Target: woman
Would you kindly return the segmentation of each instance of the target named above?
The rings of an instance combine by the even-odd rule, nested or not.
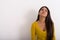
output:
[[[43,6],[39,9],[37,20],[36,21],[32,23],[31,32],[31,40],[57,40],[55,39],[54,30],[54,24],[50,16],[50,12],[48,8],[49,7]]]

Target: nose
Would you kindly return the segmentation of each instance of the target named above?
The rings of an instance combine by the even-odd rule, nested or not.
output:
[[[45,13],[45,10],[43,10],[43,13]]]
[[[45,10],[42,11],[45,12]]]

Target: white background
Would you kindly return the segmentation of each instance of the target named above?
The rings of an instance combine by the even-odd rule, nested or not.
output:
[[[51,13],[51,16],[54,22],[55,26],[55,28],[56,40],[60,40],[60,30],[59,32],[60,28],[60,1],[58,0],[0,0],[0,40],[31,40],[31,33],[30,35],[31,31],[30,33],[31,27],[31,23],[35,21],[37,17],[39,8],[42,6],[46,6],[50,9]]]

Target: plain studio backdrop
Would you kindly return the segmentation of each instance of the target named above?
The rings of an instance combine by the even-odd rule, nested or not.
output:
[[[53,19],[55,26],[55,28],[56,40],[60,40],[60,30],[59,32],[60,28],[60,0],[0,0],[0,40],[31,40],[31,30],[30,32],[31,28],[31,23],[35,21],[37,17],[38,13],[38,10],[41,8],[39,7],[46,6],[50,9],[52,19]]]

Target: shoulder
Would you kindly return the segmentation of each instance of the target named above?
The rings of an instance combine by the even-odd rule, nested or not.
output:
[[[33,23],[32,21],[31,28],[33,30],[34,30],[36,25],[36,21],[34,21]]]
[[[32,25],[35,25],[36,23],[36,21],[32,22]]]

